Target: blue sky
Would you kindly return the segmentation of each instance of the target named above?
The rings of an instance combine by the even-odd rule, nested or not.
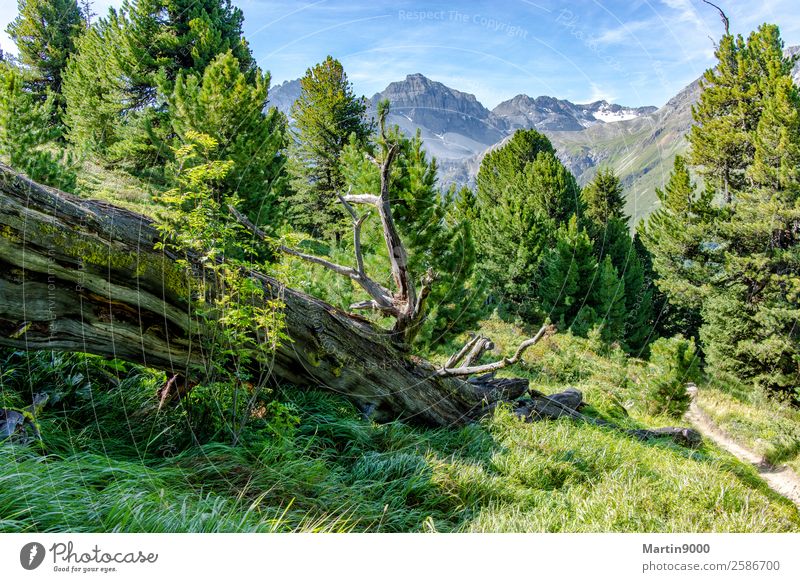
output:
[[[449,1],[317,0],[294,2],[271,0],[233,0],[245,14],[245,32],[260,67],[271,72],[274,84],[301,76],[307,68],[330,54],[341,60],[357,92],[370,96],[393,81],[418,72],[460,90],[475,94],[489,108],[517,94],[550,95],[582,103],[602,98],[627,105],[661,105],[713,63],[713,38],[719,38],[723,28],[716,10],[698,0],[644,0],[584,1],[526,0],[458,2]],[[796,0],[716,0],[728,13],[733,31],[747,33],[764,21],[779,23],[786,45],[800,44],[800,15]],[[0,23],[3,29],[16,13],[13,0],[7,0],[0,9]],[[122,0],[95,0],[95,11],[99,13]],[[5,35],[0,35],[0,43],[6,51],[11,44]]]

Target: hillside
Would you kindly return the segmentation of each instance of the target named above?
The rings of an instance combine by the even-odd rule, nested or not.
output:
[[[800,532],[800,514],[790,502],[771,491],[754,470],[708,442],[697,452],[666,442],[643,443],[618,432],[564,420],[524,423],[503,407],[480,423],[457,429],[419,429],[399,423],[377,424],[364,418],[350,402],[329,392],[281,387],[275,404],[250,421],[240,444],[232,446],[222,438],[210,439],[214,427],[199,422],[198,409],[171,406],[159,411],[156,390],[166,380],[162,373],[89,356],[2,351],[0,355],[4,376],[3,406],[24,404],[17,395],[29,392],[31,385],[47,384],[61,394],[61,403],[40,418],[46,456],[26,447],[1,447],[3,487],[0,491],[0,531],[232,532],[236,531],[513,532]],[[550,393],[573,384],[594,404],[590,413],[632,427],[672,422],[644,414],[641,387],[648,374],[647,363],[601,351],[588,340],[562,335],[536,349],[513,373],[528,375],[538,389]],[[490,319],[481,330],[495,338],[501,351],[517,343],[528,331]]]
[[[459,428],[424,429],[399,422],[374,423],[345,398],[326,391],[279,385],[267,406],[258,409],[235,447],[213,410],[203,407],[207,392],[161,408],[158,395],[166,380],[165,373],[95,356],[0,350],[3,388],[1,408],[21,408],[31,392],[44,385],[59,401],[39,415],[43,450],[25,446],[1,447],[0,531],[231,532],[235,531],[528,532],[800,532],[800,514],[795,506],[769,489],[753,466],[741,462],[707,440],[698,451],[678,446],[668,440],[641,442],[619,431],[568,420],[524,422],[503,405],[478,423]],[[659,372],[645,361],[626,357],[619,348],[561,333],[529,350],[523,363],[502,371],[500,375],[528,378],[535,389],[550,394],[575,386],[591,405],[584,414],[630,429],[671,425],[677,420],[647,413],[647,384]],[[729,385],[701,385],[700,402],[726,430],[749,443],[756,442],[771,461],[797,463],[798,439],[796,412],[777,403],[739,397]],[[144,183],[122,172],[85,163],[80,181],[84,195],[155,212]],[[496,346],[489,359],[509,352],[533,331],[492,318],[481,322],[478,332],[492,338]],[[466,339],[464,335],[424,355],[439,364]]]
[[[546,132],[557,149],[561,158],[582,184],[587,183],[599,167],[610,166],[619,175],[626,190],[627,203],[626,210],[633,218],[633,222],[649,213],[656,204],[655,189],[666,183],[676,154],[686,150],[685,136],[692,124],[691,107],[700,95],[699,81],[688,86],[661,108],[651,114],[634,119],[611,124],[596,125],[579,132]]]

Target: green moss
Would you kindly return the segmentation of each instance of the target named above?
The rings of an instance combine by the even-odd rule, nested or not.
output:
[[[133,253],[115,249],[113,247],[86,236],[76,235],[63,229],[49,225],[39,225],[38,230],[30,234],[30,240],[41,240],[48,246],[66,255],[77,259],[86,264],[127,273],[136,278],[152,281],[161,281],[166,291],[183,299],[188,299],[192,292],[191,280],[183,269],[173,263],[162,255],[151,252]]]
[[[306,353],[306,359],[311,366],[315,367],[319,367],[321,363],[320,355],[310,351]]]
[[[14,243],[21,243],[22,239],[20,238],[15,230],[6,225],[2,225],[0,228],[0,236],[9,240]]]

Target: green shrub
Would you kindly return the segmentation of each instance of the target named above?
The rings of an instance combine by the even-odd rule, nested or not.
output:
[[[75,163],[71,156],[63,153],[56,142],[60,136],[60,129],[51,123],[55,104],[53,95],[49,95],[44,101],[38,101],[35,95],[25,88],[26,75],[23,71],[7,63],[0,63],[0,158],[15,169],[26,174],[35,181],[67,191],[75,191],[76,177],[73,167]]]
[[[689,409],[690,397],[686,389],[686,383],[695,382],[699,379],[699,361],[693,339],[684,339],[681,335],[671,338],[661,338],[652,344],[651,348],[650,365],[651,371],[647,383],[648,387],[647,400],[648,411],[652,414],[662,414],[674,417],[680,417]]]

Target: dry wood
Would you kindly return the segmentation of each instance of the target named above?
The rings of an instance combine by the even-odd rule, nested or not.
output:
[[[192,275],[176,263],[177,256],[156,247],[160,235],[149,218],[104,202],[82,199],[36,183],[0,163],[0,345],[29,350],[76,351],[123,359],[195,380],[206,367],[208,354],[202,349],[203,325],[193,314],[190,281]],[[276,349],[272,370],[278,381],[331,390],[348,397],[363,408],[371,407],[377,420],[401,418],[419,424],[445,426],[467,423],[483,414],[496,400],[519,397],[527,386],[527,380],[514,382],[486,378],[471,382],[458,378],[440,376],[432,364],[411,355],[393,340],[392,333],[310,296],[297,291],[262,273],[250,274],[263,285],[266,297],[282,300],[288,339]]]
[[[464,366],[456,368],[450,368],[446,366],[440,369],[438,373],[443,376],[465,376],[495,372],[510,365],[516,364],[521,358],[525,350],[539,342],[544,337],[554,332],[555,328],[549,325],[543,325],[535,336],[521,343],[514,354],[509,358],[504,357],[500,360],[488,364],[472,366],[468,364]],[[476,341],[472,348],[480,345],[480,341]],[[463,355],[458,360],[462,359]]]

